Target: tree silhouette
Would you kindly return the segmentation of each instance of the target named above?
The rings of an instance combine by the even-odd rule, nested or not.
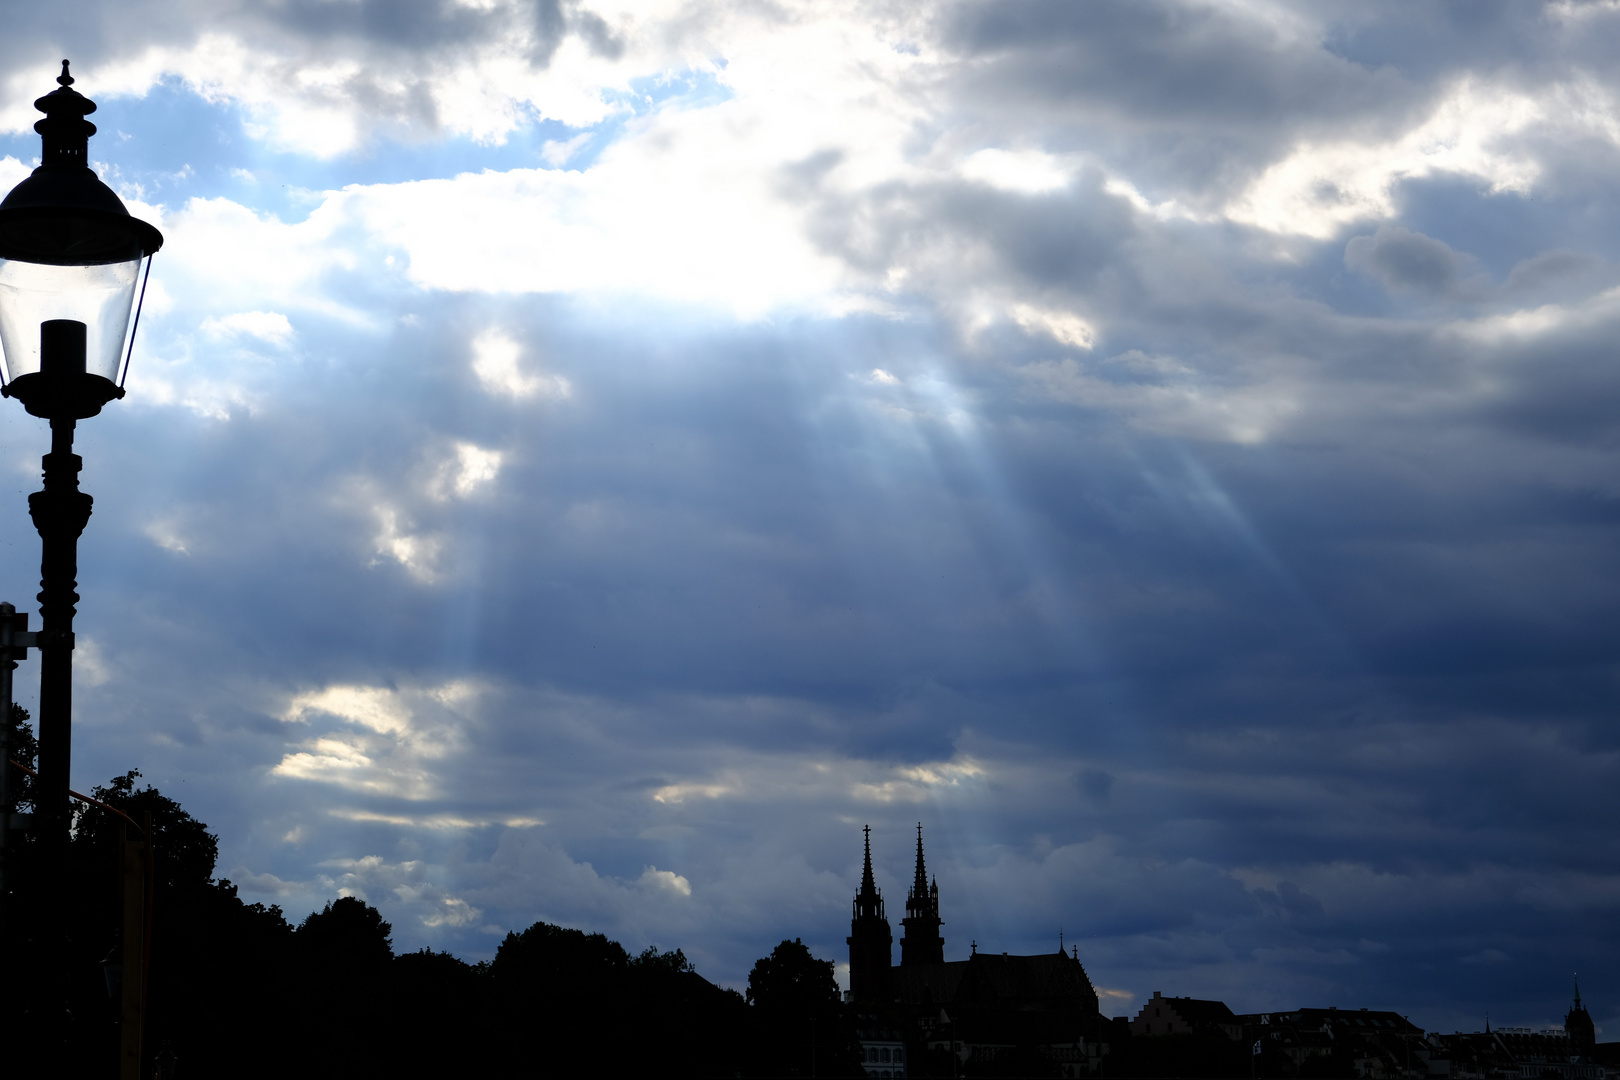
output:
[[[758,1010],[758,1030],[764,1056],[780,1063],[780,1075],[797,1076],[863,1075],[851,1012],[845,1008],[833,974],[833,962],[816,960],[800,939],[783,940],[768,957],[758,960],[749,975],[747,1001]]]
[[[839,1007],[841,996],[833,974],[834,962],[816,960],[800,939],[784,940],[768,956],[757,961],[749,976],[747,1001],[766,1012],[812,1016],[828,1015]]]
[[[152,843],[160,856],[156,862],[156,891],[168,898],[195,893],[210,886],[218,854],[218,838],[207,831],[207,826],[191,817],[179,804],[149,785],[139,790],[134,783],[142,774],[134,769],[106,784],[92,789],[91,797],[118,809],[139,824],[150,813],[153,827]],[[74,802],[72,820],[73,845],[82,863],[116,861],[116,847],[124,819],[102,807]]]
[[[370,975],[383,970],[393,958],[391,926],[375,908],[354,897],[342,897],[326,904],[322,911],[310,914],[297,929],[297,940],[301,948],[324,965],[351,977]]]
[[[37,739],[29,723],[30,713],[23,707],[14,703],[11,708],[9,737],[8,742],[10,759],[30,769],[36,769],[38,752]],[[11,791],[15,809],[20,813],[34,810],[34,777],[22,769],[10,768]]]
[[[816,961],[799,940],[784,942],[754,968],[747,998],[703,980],[682,950],[650,947],[634,955],[604,935],[540,922],[505,936],[490,963],[471,964],[441,951],[393,955],[392,926],[359,896],[333,899],[293,928],[278,907],[243,903],[231,881],[213,877],[220,842],[206,826],[131,770],[92,790],[100,806],[80,804],[74,812],[68,881],[42,882],[33,874],[27,901],[68,904],[73,939],[44,950],[18,940],[0,974],[8,1015],[17,1015],[19,976],[42,957],[70,968],[81,1059],[62,1075],[110,1073],[116,1050],[118,1011],[103,978],[103,961],[121,944],[120,830],[150,818],[153,849],[151,955],[145,1049],[147,1072],[160,1052],[173,1052],[182,1075],[220,1075],[249,1080],[292,1075],[341,1076],[346,1080],[425,1075],[640,1073],[675,1076],[859,1075],[853,1030],[827,961]],[[25,711],[13,710],[13,757],[32,766],[34,750]],[[17,869],[26,878],[28,849],[21,847]]]

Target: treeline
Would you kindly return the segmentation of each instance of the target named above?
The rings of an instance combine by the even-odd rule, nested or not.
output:
[[[842,1004],[829,961],[816,961],[799,942],[784,942],[754,967],[746,997],[702,979],[680,950],[631,953],[607,937],[540,922],[504,938],[493,960],[472,965],[446,952],[394,953],[389,922],[358,898],[338,898],[294,926],[277,906],[243,902],[231,881],[213,877],[219,844],[207,827],[132,771],[89,794],[139,822],[151,815],[154,851],[152,944],[143,1076],[166,1054],[175,1077],[418,1077],[500,1075],[823,1076],[861,1075],[852,1019]],[[12,847],[3,1002],[12,1057],[36,1048],[40,1017],[39,973],[57,964],[68,972],[71,1022],[67,1045],[49,1048],[54,1075],[116,1075],[118,1010],[108,969],[120,956],[122,897],[117,872],[123,818],[106,808],[77,804],[67,880],[41,882],[31,843]],[[70,911],[71,940],[45,943],[33,932],[40,904],[61,904]],[[30,765],[34,746],[25,722],[14,728],[13,756]],[[20,809],[28,810],[33,788],[24,775]]]

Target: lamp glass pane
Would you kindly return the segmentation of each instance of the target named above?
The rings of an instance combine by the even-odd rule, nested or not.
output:
[[[86,372],[117,381],[142,259],[90,266],[64,266],[0,259],[0,347],[3,351],[6,381],[40,370],[40,324],[53,319],[70,319],[86,324]]]

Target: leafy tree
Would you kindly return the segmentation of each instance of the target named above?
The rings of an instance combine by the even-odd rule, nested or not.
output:
[[[816,960],[800,939],[784,940],[768,956],[757,961],[749,976],[747,1001],[767,1012],[808,1016],[830,1015],[841,1006],[841,997],[833,972],[834,962]]]
[[[621,945],[601,935],[539,922],[521,932],[507,934],[488,970],[499,1030],[492,1043],[500,1048],[499,1068],[529,1069],[534,1061],[546,1061],[553,1072],[570,1075],[617,1071],[672,1076],[735,1075],[752,1044],[748,1012],[739,994],[717,988],[698,975],[680,950],[664,953],[652,947],[632,958]]]
[[[696,970],[679,949],[669,952],[660,952],[657,946],[652,945],[630,960],[630,967],[644,971],[657,971],[675,973],[692,972]]]
[[[537,993],[548,996],[570,993],[569,979],[582,988],[607,983],[630,966],[630,958],[622,946],[599,933],[592,934],[538,921],[520,933],[507,933],[490,968],[497,983],[507,983],[518,993]]]
[[[637,1033],[635,1058],[645,1072],[666,1075],[735,1076],[750,1059],[754,1039],[746,1002],[736,991],[720,989],[701,977],[680,949],[662,953],[653,945],[630,960],[624,1000],[642,1020]]]
[[[79,1055],[63,1075],[110,1073],[117,1040],[118,1009],[104,982],[102,961],[122,942],[121,831],[135,836],[150,816],[153,866],[145,1067],[161,1049],[173,1049],[184,1075],[227,1075],[243,1080],[308,1074],[356,1079],[423,1075],[625,1071],[680,1077],[780,1071],[755,1036],[755,1017],[741,995],[704,981],[682,951],[649,948],[633,956],[605,935],[540,923],[506,937],[492,963],[472,965],[441,951],[393,955],[392,927],[377,910],[354,896],[333,900],[292,927],[279,907],[243,903],[232,881],[213,878],[220,843],[208,827],[131,770],[92,790],[97,804],[75,808],[67,881],[18,874],[40,885],[30,901],[67,905],[73,940],[49,944],[16,941],[0,976],[6,1015],[22,1015],[19,973],[38,969],[41,957],[72,972],[71,1002]],[[31,765],[35,754],[25,712],[15,710],[14,758]],[[826,964],[819,998],[832,1000],[828,1031],[836,1026],[837,996]],[[837,1048],[817,1045],[822,1075],[836,1075]]]
[[[371,974],[383,969],[393,957],[391,926],[376,909],[355,897],[342,897],[326,904],[322,911],[310,914],[298,928],[297,941],[307,954],[318,958],[323,965],[340,967],[348,975]]]
[[[757,961],[749,976],[747,1001],[758,1009],[762,1057],[776,1064],[774,1071],[781,1075],[863,1075],[852,1015],[844,1006],[833,973],[833,962],[816,960],[800,939],[781,942],[770,955]]]
[[[150,813],[153,828],[152,843],[155,854],[155,891],[169,902],[182,895],[193,895],[211,886],[218,853],[218,838],[174,801],[150,785],[138,790],[135,783],[142,775],[134,769],[91,791],[91,797],[124,813],[139,826]],[[75,802],[72,821],[73,844],[82,861],[116,862],[116,847],[125,819],[118,814],[98,806]],[[131,835],[139,837],[139,829],[131,829]]]
[[[10,760],[30,769],[37,769],[38,744],[30,723],[30,713],[21,706],[13,703],[9,719],[8,744]],[[29,772],[8,766],[10,770],[11,792],[17,812],[28,812],[34,810],[34,778]]]
[[[355,897],[341,897],[306,917],[294,934],[290,975],[297,999],[283,1010],[286,1021],[300,1032],[304,1053],[327,1063],[332,1075],[361,1077],[384,1075],[389,1057],[388,1034],[395,1030],[392,989],[393,961],[391,926],[374,907]]]

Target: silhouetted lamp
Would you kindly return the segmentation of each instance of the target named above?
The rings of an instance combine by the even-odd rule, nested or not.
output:
[[[127,339],[138,313],[135,300],[143,266],[163,243],[158,229],[130,215],[117,195],[87,166],[87,142],[96,129],[86,118],[96,105],[73,89],[66,60],[57,90],[34,101],[46,117],[35,125],[43,140],[42,164],[0,202],[0,344],[4,353],[4,394],[19,399],[31,414],[48,419],[82,419],[96,415],[103,404],[122,395]]]
[[[2,395],[18,399],[30,414],[51,421],[51,452],[43,457],[44,489],[29,497],[30,513],[42,539],[41,628],[36,637],[41,663],[41,687],[38,701],[39,777],[36,816],[42,879],[36,888],[64,880],[68,838],[73,626],[76,601],[76,543],[91,513],[91,497],[77,490],[81,459],[72,452],[75,421],[95,416],[107,402],[120,397],[139,308],[137,286],[144,292],[143,266],[163,243],[158,229],[131,216],[119,198],[87,165],[87,143],[97,128],[85,119],[97,106],[74,90],[65,60],[57,89],[34,102],[45,117],[34,126],[42,138],[42,163],[0,202],[0,346],[4,359]],[[64,963],[47,964],[42,992],[61,1001],[69,976]],[[61,904],[40,904],[50,925],[40,927],[46,938],[65,939]]]

